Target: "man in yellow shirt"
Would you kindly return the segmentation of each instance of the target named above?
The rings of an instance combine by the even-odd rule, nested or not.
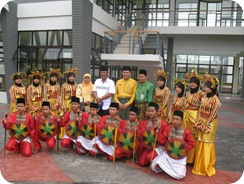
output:
[[[123,78],[117,81],[116,84],[114,99],[115,102],[119,103],[119,118],[120,116],[123,120],[127,120],[129,116],[129,111],[130,107],[134,101],[137,87],[137,82],[133,79],[131,77],[131,70],[130,66],[124,66],[122,70],[123,74]]]

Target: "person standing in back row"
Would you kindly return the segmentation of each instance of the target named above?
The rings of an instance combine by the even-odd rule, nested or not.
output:
[[[131,70],[130,66],[124,66],[122,70],[123,72],[123,78],[117,81],[116,84],[116,88],[114,97],[114,101],[118,103],[119,103],[119,115],[123,120],[127,120],[129,117],[130,108],[135,99],[135,94],[137,86],[137,82],[133,79],[131,77]]]
[[[135,102],[135,106],[139,108],[140,112],[139,117],[140,120],[146,120],[145,115],[149,102],[151,102],[153,98],[154,85],[148,81],[147,80],[147,71],[143,69],[141,69],[138,76],[139,80],[136,92]]]
[[[98,103],[99,107],[99,111],[98,113],[100,116],[109,115],[109,108],[112,98],[112,97],[115,93],[115,85],[114,81],[108,78],[108,67],[104,66],[102,66],[100,70],[100,74],[101,78],[97,79],[94,84],[93,90],[93,95],[95,99],[96,103]]]

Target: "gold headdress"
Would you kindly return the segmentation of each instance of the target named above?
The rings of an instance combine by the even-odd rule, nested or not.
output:
[[[78,68],[69,68],[68,70],[63,73],[67,75],[69,73],[74,73],[76,75],[78,71]]]
[[[161,76],[163,76],[166,80],[167,78],[167,73],[163,70],[158,70],[154,73],[154,77],[156,81],[158,77]]]
[[[187,81],[186,79],[182,79],[182,80],[178,78],[174,78],[174,84],[177,84],[179,82],[183,84],[186,89]]]
[[[203,82],[206,83],[207,81],[211,82],[212,85],[211,86],[212,89],[215,89],[219,83],[219,82],[218,78],[207,73],[206,73],[203,78]]]
[[[200,82],[202,78],[202,76],[201,75],[194,71],[194,69],[190,72],[191,73],[187,72],[185,78],[188,79],[192,79],[190,78],[195,77],[199,79]]]
[[[61,73],[60,69],[56,69],[50,68],[50,71],[46,72],[46,74],[50,76],[51,74],[56,73],[58,77],[62,77],[62,73]]]
[[[43,72],[42,74],[40,71],[35,70],[34,72],[33,70],[29,76],[31,78],[33,78],[35,76],[39,76],[41,80],[42,79],[44,78]]]
[[[17,76],[21,76],[22,79],[26,77],[25,73],[21,72],[17,72],[13,74],[10,76],[11,81],[12,80],[14,79],[14,76],[19,75]]]

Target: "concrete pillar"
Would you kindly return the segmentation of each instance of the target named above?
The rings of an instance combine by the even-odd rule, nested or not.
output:
[[[17,60],[12,59],[17,49],[18,45],[18,29],[17,10],[17,4],[13,2],[8,2],[9,7],[9,11],[3,8],[1,11],[1,16],[2,36],[3,46],[4,58],[6,85],[7,96],[8,102],[10,101],[10,97],[8,91],[13,82],[9,82],[9,80],[10,75],[11,75],[17,71]]]
[[[169,26],[174,26],[175,14],[175,0],[171,0],[169,4],[170,4],[169,11],[170,11],[169,16]]]
[[[90,65],[91,47],[92,25],[92,19],[93,7],[92,3],[88,0],[72,0],[72,29],[73,51],[73,67],[77,67],[79,69],[79,73],[76,77],[76,83],[80,83],[82,81],[84,73],[90,73]]]
[[[168,73],[167,85],[171,90],[172,88],[172,82],[171,82],[173,79],[173,72],[174,74],[173,69],[173,48],[174,38],[172,37],[168,37],[167,58],[166,66],[166,70],[169,74]]]
[[[239,67],[240,57],[236,56],[235,59],[234,64],[233,68],[234,66],[233,77],[233,81],[232,92],[233,94],[237,94],[238,92],[239,85],[238,87],[239,75],[240,75],[239,72]]]

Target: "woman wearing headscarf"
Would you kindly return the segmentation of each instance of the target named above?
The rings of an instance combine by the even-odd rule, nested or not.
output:
[[[195,125],[197,131],[196,154],[194,166],[192,172],[195,174],[206,176],[210,176],[215,175],[216,171],[214,167],[216,160],[215,141],[215,137],[218,124],[217,116],[219,108],[221,107],[220,99],[219,99],[217,90],[219,82],[217,78],[208,74],[204,75],[204,91],[206,95],[203,99],[199,109],[199,113]]]
[[[154,74],[157,79],[157,82],[158,86],[155,90],[154,94],[153,101],[157,103],[159,106],[158,114],[161,119],[165,121],[168,119],[168,104],[170,96],[170,91],[166,84],[167,75],[164,70],[157,70],[155,74]]]
[[[38,71],[34,71],[29,75],[32,80],[32,84],[27,88],[27,94],[28,112],[33,116],[35,116],[35,113],[39,114],[37,115],[41,114],[41,107],[43,96],[42,86],[40,84],[40,80],[43,79],[43,75],[42,73]]]
[[[200,91],[200,87],[201,75],[192,70],[191,72],[186,74],[185,78],[189,79],[190,81],[189,80],[190,93],[189,93],[187,98],[185,110],[184,114],[183,127],[186,128],[191,131],[192,137],[192,138],[196,144],[197,132],[195,126],[194,128],[194,123],[196,122],[198,111],[203,97],[203,93],[201,89]],[[187,156],[187,163],[194,163],[195,157],[195,148],[193,148],[189,153]]]
[[[26,89],[22,82],[23,82],[22,80],[24,76],[24,73],[19,72],[15,73],[9,78],[13,79],[14,84],[11,86],[9,90],[11,102],[10,100],[10,114],[12,114],[12,113],[17,111],[16,104],[18,98],[24,98],[25,100],[26,96]]]
[[[83,80],[82,83],[78,85],[76,92],[76,98],[77,96],[80,100],[80,103],[83,103],[85,105],[84,109],[88,114],[89,110],[89,106],[91,102],[94,102],[94,99],[92,95],[92,90],[94,85],[92,83],[91,79],[91,75],[87,73],[83,76]]]
[[[44,101],[48,101],[50,104],[50,110],[52,114],[57,116],[58,115],[58,111],[60,106],[60,95],[61,93],[60,86],[57,82],[58,77],[62,76],[61,75],[60,69],[54,69],[50,68],[50,71],[46,73],[49,74],[49,80],[45,83],[44,88]]]
[[[186,97],[186,93],[185,95],[186,89],[186,81],[182,80],[176,78],[175,81],[175,88],[176,96],[173,97],[175,98],[173,98],[171,103],[169,116],[168,123],[170,126],[172,123],[172,118],[175,110],[178,110],[183,112],[185,108],[187,98]]]

